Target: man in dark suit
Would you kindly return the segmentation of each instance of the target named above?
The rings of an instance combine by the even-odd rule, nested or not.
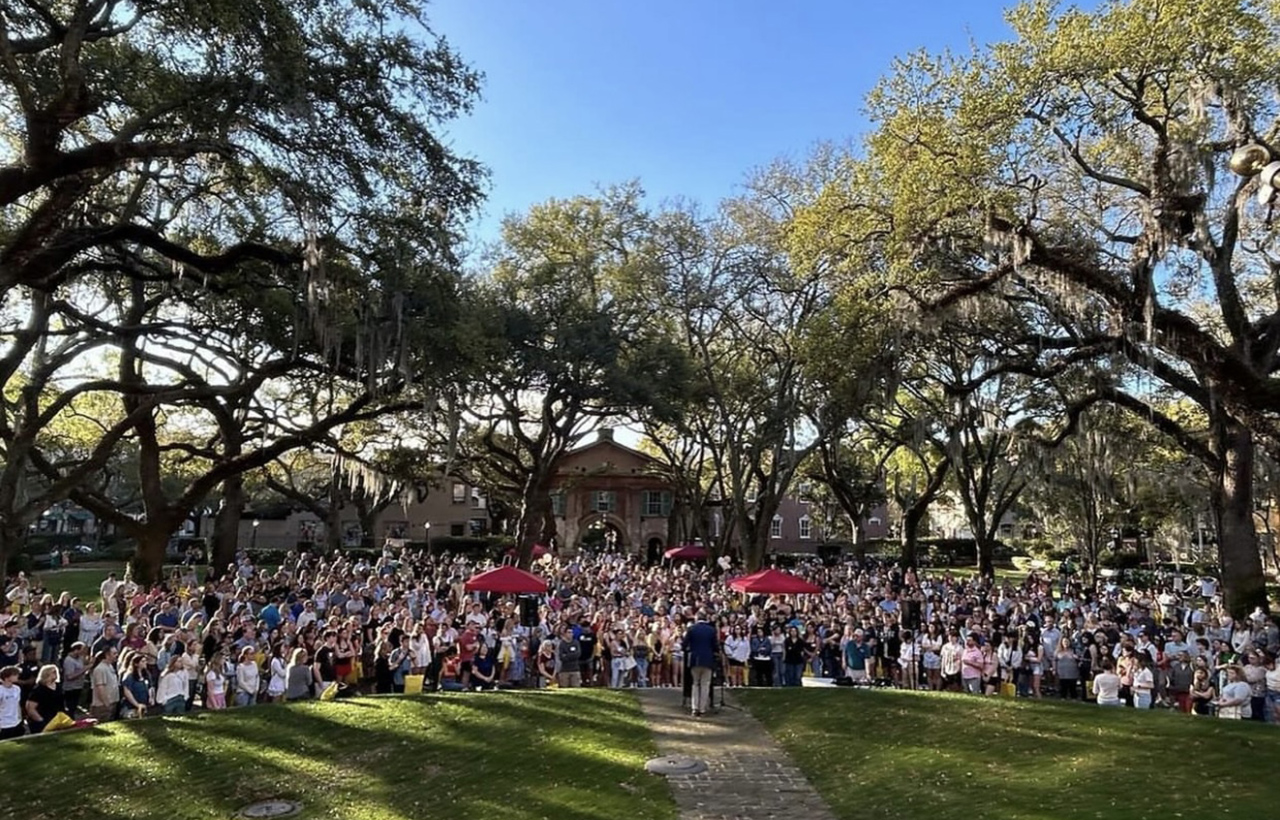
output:
[[[710,707],[710,688],[719,647],[716,630],[708,621],[708,614],[704,611],[699,611],[695,624],[689,628],[684,638],[684,651],[692,673],[692,712],[694,716],[700,716]]]

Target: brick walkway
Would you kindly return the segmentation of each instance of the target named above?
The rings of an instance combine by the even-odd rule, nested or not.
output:
[[[744,710],[737,709],[729,692],[726,707],[718,713],[694,720],[681,706],[681,691],[673,689],[639,689],[639,700],[661,755],[694,757],[706,761],[709,771],[699,774],[668,777],[682,820],[771,820],[775,818],[803,818],[807,820],[835,820],[835,815],[760,723]]]

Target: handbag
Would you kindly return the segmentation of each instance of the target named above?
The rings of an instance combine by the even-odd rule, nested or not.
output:
[[[74,727],[77,722],[64,712],[59,711],[43,728],[42,733],[50,733]]]
[[[624,671],[631,671],[637,667],[637,663],[634,657],[630,656],[624,656],[621,660],[621,666]]]

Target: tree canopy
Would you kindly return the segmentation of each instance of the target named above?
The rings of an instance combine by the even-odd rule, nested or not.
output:
[[[1019,5],[1007,14],[1018,39],[961,56],[917,54],[900,61],[868,100],[874,128],[865,153],[817,205],[811,219],[826,221],[842,255],[874,255],[891,288],[910,302],[926,323],[981,315],[985,324],[1016,313],[1021,327],[989,339],[990,377],[1013,372],[1037,379],[1063,396],[1063,423],[1071,430],[1088,406],[1102,401],[1130,410],[1172,437],[1214,477],[1214,499],[1229,606],[1236,612],[1265,602],[1251,511],[1253,436],[1269,448],[1280,442],[1276,364],[1280,341],[1275,265],[1266,215],[1251,204],[1256,183],[1225,174],[1230,152],[1249,141],[1268,142],[1277,127],[1277,62],[1275,5],[1231,0],[1112,0],[1093,11],[1063,10],[1040,0]],[[1211,420],[1207,436],[1187,429],[1161,410],[1160,396],[1188,398]]]
[[[224,3],[25,0],[0,4],[0,104],[8,136],[0,146],[0,372],[5,400],[0,422],[6,464],[0,479],[0,559],[21,540],[39,507],[69,496],[110,520],[120,512],[88,481],[122,441],[136,444],[148,522],[118,520],[143,542],[143,576],[152,579],[168,529],[215,487],[347,422],[393,410],[400,401],[429,402],[436,378],[448,368],[458,286],[454,248],[463,219],[480,195],[481,168],[442,145],[437,126],[470,106],[481,81],[407,0],[230,0]],[[44,431],[77,403],[117,400],[123,408],[92,449],[69,461],[43,453]],[[177,497],[164,497],[157,482],[164,452],[181,452],[205,468]],[[174,437],[160,425],[183,416],[191,429]],[[301,401],[294,385],[311,382],[319,402]]]

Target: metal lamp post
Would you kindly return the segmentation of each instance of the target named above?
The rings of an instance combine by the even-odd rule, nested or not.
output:
[[[256,550],[256,545],[258,534],[258,529],[260,525],[260,520],[255,519],[252,523],[251,550]]]
[[[430,538],[431,522],[427,521],[423,523],[424,533],[425,549],[428,556],[430,553]]]

